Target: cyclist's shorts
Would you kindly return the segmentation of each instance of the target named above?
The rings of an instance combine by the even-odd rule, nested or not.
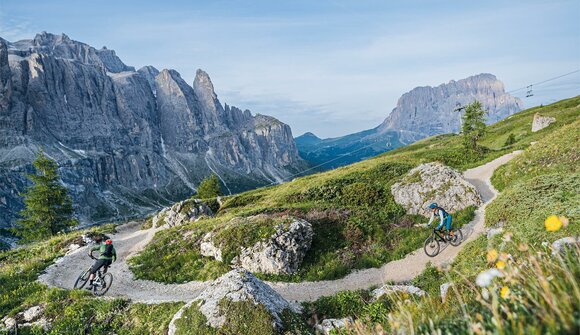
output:
[[[112,262],[112,260],[101,259],[97,259],[91,268],[90,274],[95,274],[98,270],[104,266],[109,266]]]

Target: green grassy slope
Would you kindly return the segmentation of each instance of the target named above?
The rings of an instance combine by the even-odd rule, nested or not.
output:
[[[575,97],[548,106],[529,109],[516,114],[488,128],[488,132],[481,142],[485,148],[482,156],[466,156],[462,149],[461,137],[457,135],[439,135],[386,153],[372,159],[334,170],[305,177],[280,185],[259,189],[229,197],[220,210],[216,218],[171,229],[158,233],[155,243],[151,244],[141,256],[133,258],[133,269],[138,277],[168,282],[213,279],[228,268],[199,254],[199,241],[203,233],[235,217],[243,217],[263,213],[296,215],[312,222],[315,232],[315,239],[300,271],[292,276],[261,276],[268,279],[290,281],[332,279],[344,276],[354,269],[374,267],[401,257],[420,246],[428,232],[424,229],[412,228],[412,224],[423,219],[417,216],[406,215],[403,209],[394,202],[390,193],[390,186],[413,167],[421,163],[439,161],[461,170],[480,165],[512,151],[529,147],[531,143],[542,139],[552,133],[557,134],[561,127],[576,120],[580,112],[580,97]],[[535,133],[531,132],[532,117],[537,112],[557,118],[556,123],[545,129]],[[469,222],[472,210],[467,210],[458,214],[460,224]],[[515,137],[514,143],[505,146],[506,140],[512,133]]]
[[[182,305],[182,303],[171,303],[156,305],[133,304],[123,299],[96,299],[88,292],[76,290],[72,291],[48,287],[37,281],[37,276],[57,258],[64,255],[69,245],[85,231],[76,231],[17,249],[0,252],[0,317],[13,316],[29,307],[41,304],[45,306],[44,316],[52,321],[52,328],[48,334],[107,334],[111,333],[126,334],[164,334],[172,316]],[[40,328],[20,328],[17,334],[45,334]],[[109,225],[90,230],[105,233],[113,232],[114,228]]]
[[[580,128],[580,96],[548,106],[524,111],[491,127],[483,142],[488,149],[482,157],[462,157],[459,136],[449,135],[436,136],[358,164],[299,179],[287,184],[248,192],[229,198],[217,218],[161,232],[135,263],[135,271],[141,276],[169,282],[189,280],[193,278],[213,278],[228,269],[223,264],[200,257],[196,239],[208,230],[233,217],[265,213],[283,213],[302,216],[313,222],[318,236],[301,272],[293,278],[276,278],[290,280],[340,277],[355,267],[375,266],[390,259],[401,257],[422,243],[422,230],[407,227],[418,217],[405,215],[400,207],[393,203],[388,191],[390,185],[409,169],[419,163],[438,160],[460,169],[476,166],[515,149],[526,149],[525,153],[497,171],[493,178],[494,184],[504,192],[487,209],[487,225],[504,222],[504,229],[512,235],[511,242],[504,241],[500,235],[489,241],[483,236],[467,245],[448,271],[431,267],[413,282],[431,293],[431,297],[419,301],[411,297],[387,297],[379,301],[371,301],[368,292],[347,292],[309,304],[305,310],[306,318],[329,316],[357,316],[365,322],[351,333],[372,334],[376,325],[390,332],[412,328],[418,333],[461,333],[478,325],[495,333],[519,333],[503,323],[508,321],[521,328],[519,332],[540,333],[572,333],[580,327],[580,301],[578,297],[580,272],[578,258],[558,261],[541,245],[562,237],[580,234],[578,210],[579,206],[578,136]],[[153,305],[133,304],[123,299],[96,299],[86,292],[48,288],[36,281],[39,273],[65,252],[68,245],[83,232],[78,231],[9,251],[0,251],[0,317],[14,315],[33,305],[46,304],[46,316],[53,320],[52,334],[74,333],[95,334],[164,334],[171,317],[182,303]],[[505,306],[512,313],[508,315],[489,308],[493,304],[481,302],[472,282],[479,271],[494,266],[486,261],[486,252],[490,247],[513,255],[507,266],[518,270],[530,280],[517,279],[511,286],[513,297],[493,306]],[[545,232],[542,221],[549,214],[569,216],[571,224],[557,232]],[[530,132],[534,112],[557,117],[557,123],[537,133]],[[449,281],[457,282],[457,289],[443,305],[438,296],[439,284]],[[503,146],[510,133],[516,134],[516,142],[508,146]],[[19,334],[38,334],[40,329],[20,329]],[[246,238],[243,230],[230,233],[239,238]],[[521,243],[530,247],[531,251],[517,250]],[[142,264],[154,266],[149,270],[141,269]],[[110,225],[96,229],[110,232]],[[558,302],[558,312],[549,304]],[[539,264],[525,264],[534,258]],[[464,220],[468,221],[470,212],[466,211]],[[145,259],[155,259],[153,263],[147,264]],[[252,240],[257,234],[249,234]]]
[[[485,235],[466,245],[448,269],[429,268],[412,282],[427,291],[431,297],[416,300],[412,305],[404,304],[402,297],[396,297],[376,308],[376,302],[367,301],[349,313],[364,321],[350,332],[356,334],[373,334],[376,324],[390,332],[402,329],[409,333],[468,333],[476,327],[482,331],[501,334],[522,333],[576,333],[580,328],[580,275],[579,248],[561,258],[552,255],[549,247],[555,240],[568,236],[580,236],[580,196],[578,192],[580,188],[580,122],[578,110],[580,101],[576,98],[539,109],[525,111],[513,117],[514,125],[507,119],[496,126],[504,133],[517,133],[518,137],[539,142],[526,148],[525,152],[495,172],[492,181],[503,192],[486,209],[486,226],[491,227],[503,226],[504,232],[488,240]],[[482,271],[496,266],[494,258],[490,263],[486,256],[489,250],[496,250],[507,265],[503,272],[505,277],[488,289],[492,297],[486,300],[475,283],[476,276]],[[543,115],[553,115],[559,120],[556,124],[534,134],[520,132],[537,110]],[[345,302],[336,295],[308,305],[308,312],[323,318],[326,311],[339,309]],[[543,221],[550,215],[566,216],[571,224],[555,232],[546,231]],[[445,304],[439,298],[440,284],[453,281],[456,286]],[[513,293],[505,298],[495,296],[504,285]],[[367,312],[370,308],[387,310],[377,318]],[[488,139],[488,143],[502,143],[503,139]],[[332,317],[343,317],[348,315],[335,313]],[[358,292],[358,297],[364,297],[367,292]]]

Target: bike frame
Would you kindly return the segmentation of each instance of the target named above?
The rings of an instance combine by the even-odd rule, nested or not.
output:
[[[436,239],[437,239],[442,242],[446,242],[446,238],[445,240],[446,235],[445,235],[439,230],[434,228],[432,234],[433,238]]]

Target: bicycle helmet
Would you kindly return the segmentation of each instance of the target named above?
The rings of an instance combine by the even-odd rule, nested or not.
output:
[[[437,203],[433,202],[435,203],[431,203],[429,206],[430,209],[434,209],[438,207]]]
[[[113,243],[111,239],[107,239],[105,242],[105,244],[112,244]]]

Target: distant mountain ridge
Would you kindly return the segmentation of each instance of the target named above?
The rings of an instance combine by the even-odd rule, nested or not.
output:
[[[375,128],[337,138],[320,139],[310,132],[296,138],[296,142],[300,155],[305,159],[315,164],[324,164],[321,169],[330,169],[356,162],[416,141],[429,136],[445,133],[455,133],[459,131],[461,122],[461,113],[453,111],[456,107],[465,105],[475,100],[480,101],[488,111],[487,118],[487,124],[494,123],[521,110],[524,105],[521,100],[512,96],[505,92],[503,83],[491,74],[484,73],[456,81],[452,80],[448,83],[434,87],[428,86],[418,87],[404,94],[399,99],[397,105],[387,117],[382,124]]]
[[[220,103],[208,74],[199,69],[192,85],[187,84],[176,70],[167,69],[160,71],[149,65],[138,70],[125,64],[113,51],[106,48],[96,49],[66,36],[42,32],[33,39],[11,42],[0,40],[0,228],[12,225],[23,202],[18,195],[28,185],[23,173],[31,171],[31,162],[39,147],[59,163],[62,179],[72,194],[77,212],[84,223],[143,214],[192,195],[200,180],[211,173],[217,173],[227,192],[236,192],[283,180],[306,166],[298,154],[290,127],[276,119]]]

